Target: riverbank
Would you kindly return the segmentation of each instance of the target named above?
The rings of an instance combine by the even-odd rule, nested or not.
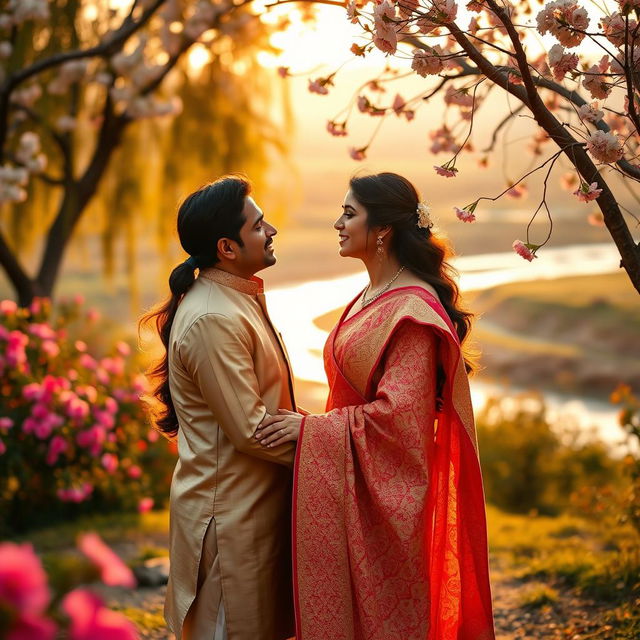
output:
[[[604,400],[619,383],[623,382],[636,389],[640,388],[640,339],[640,300],[624,273],[617,273],[508,284],[477,292],[464,292],[464,303],[476,316],[472,337],[480,352],[479,380],[508,386],[586,396]],[[336,309],[316,319],[315,326],[328,332],[340,317],[343,309]]]

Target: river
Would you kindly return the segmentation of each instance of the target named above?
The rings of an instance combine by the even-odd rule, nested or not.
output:
[[[367,273],[363,272],[339,278],[313,281],[272,290],[267,293],[269,309],[274,323],[282,332],[289,352],[296,377],[303,380],[326,384],[322,360],[322,350],[328,334],[313,323],[316,318],[346,305],[368,283]],[[611,273],[619,270],[620,255],[612,244],[592,244],[547,249],[530,264],[512,252],[457,257],[453,262],[460,275],[459,284],[462,291],[481,290],[508,283],[545,280],[568,276]],[[620,450],[619,444],[625,435],[617,421],[617,411],[610,404],[585,397],[568,396],[546,391],[543,396],[554,421],[565,418],[579,423],[586,434],[592,434],[604,440],[615,450]],[[472,379],[472,396],[475,409],[479,410],[491,395],[519,391]]]

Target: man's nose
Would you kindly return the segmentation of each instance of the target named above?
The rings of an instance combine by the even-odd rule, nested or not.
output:
[[[267,228],[266,235],[269,237],[275,236],[278,232],[276,228],[270,224],[266,223]]]

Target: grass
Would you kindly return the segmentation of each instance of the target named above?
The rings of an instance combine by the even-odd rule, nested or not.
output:
[[[558,599],[558,591],[544,584],[534,584],[529,587],[521,596],[519,599],[519,607],[530,609],[535,609],[555,603]]]

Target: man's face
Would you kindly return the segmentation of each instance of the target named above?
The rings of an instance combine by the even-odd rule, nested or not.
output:
[[[278,232],[273,226],[267,223],[261,210],[251,197],[246,197],[243,212],[245,220],[239,234],[244,246],[238,248],[237,265],[248,277],[265,268],[273,265],[276,261],[273,246],[273,237]]]

